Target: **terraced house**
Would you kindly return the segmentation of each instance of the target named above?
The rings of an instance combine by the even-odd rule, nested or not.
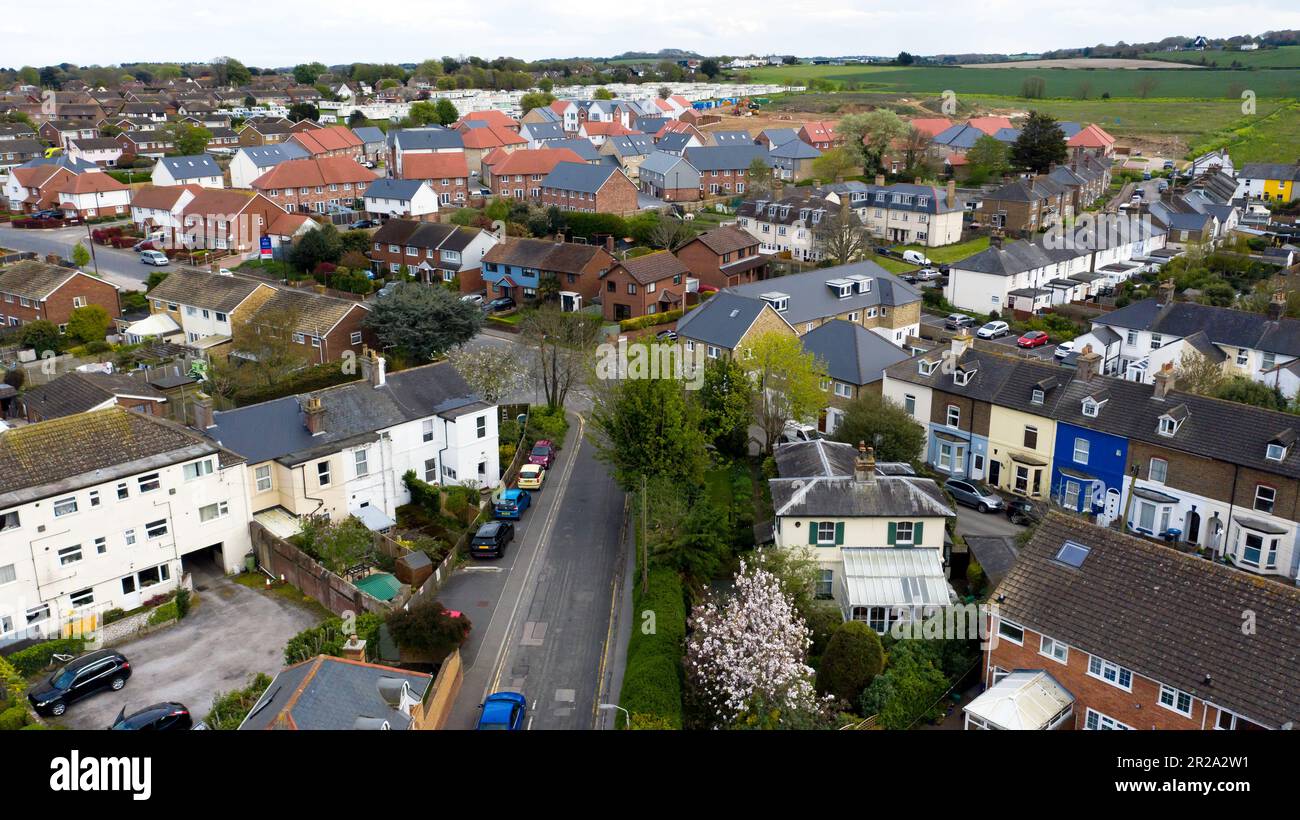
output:
[[[929,247],[937,247],[961,240],[965,203],[956,195],[955,182],[950,181],[945,191],[932,186],[901,183],[885,186],[883,176],[878,176],[874,185],[853,181],[835,183],[821,187],[818,192],[828,202],[839,205],[847,201],[856,216],[873,236],[891,243],[917,244]]]
[[[276,165],[252,182],[251,188],[288,212],[313,212],[323,214],[342,207],[349,207],[358,199],[363,198],[368,185],[378,178],[375,173],[363,167],[350,157],[326,157],[289,160]]]
[[[370,254],[376,274],[392,274],[407,271],[427,284],[436,284],[458,282],[462,293],[473,293],[483,290],[482,263],[484,255],[499,243],[494,235],[480,229],[402,219],[389,219],[373,234]]]
[[[17,327],[38,320],[49,321],[64,330],[76,308],[92,305],[103,307],[112,319],[121,316],[118,288],[108,282],[75,269],[65,268],[37,260],[23,260],[0,268],[0,326]]]
[[[812,262],[820,261],[824,255],[823,242],[818,229],[841,211],[841,205],[807,191],[771,200],[745,200],[736,210],[737,224],[760,242],[760,252],[767,254],[789,253],[793,259]],[[855,224],[861,224],[859,217],[855,213],[851,217]]]

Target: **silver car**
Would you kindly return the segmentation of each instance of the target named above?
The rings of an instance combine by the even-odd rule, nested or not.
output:
[[[976,508],[979,512],[984,513],[1001,509],[1003,502],[1001,497],[983,485],[973,481],[957,479],[950,479],[944,483],[946,488],[957,503]]]

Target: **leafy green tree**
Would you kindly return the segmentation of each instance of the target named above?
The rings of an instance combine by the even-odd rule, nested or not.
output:
[[[681,576],[685,584],[694,589],[701,589],[718,573],[729,554],[729,541],[726,530],[727,515],[725,510],[719,510],[708,495],[697,488],[694,492],[684,489],[676,480],[657,476],[646,483],[644,508],[647,512],[646,541],[652,563],[671,568]],[[642,509],[638,499],[636,510]]]
[[[79,242],[74,247],[71,256],[71,260],[77,268],[83,268],[91,262],[91,254],[83,243]]]
[[[177,154],[184,156],[191,156],[200,154],[204,152],[212,135],[211,131],[201,126],[192,125],[184,122],[176,122],[168,125],[166,129],[170,134]]]
[[[939,701],[949,684],[939,660],[931,648],[924,646],[931,641],[910,639],[895,642],[888,651],[888,667],[870,683],[861,697],[861,708],[864,715],[879,715],[879,725],[886,729],[901,730],[913,727],[917,722],[938,715]]]
[[[600,100],[610,100],[614,98],[614,94],[606,88],[602,87],[597,89],[592,95],[593,99]]]
[[[748,441],[748,428],[752,418],[752,388],[745,371],[732,356],[707,360],[704,367],[703,384],[697,395],[701,411],[701,429],[706,440],[712,443],[719,452],[734,458],[746,456]]]
[[[1009,149],[1006,144],[989,135],[983,135],[978,139],[967,153],[967,160],[972,170],[980,169],[988,176],[999,176],[1009,170]]]
[[[327,67],[319,62],[314,62],[297,65],[293,68],[293,75],[296,82],[306,85],[314,85],[318,77],[328,71]]]
[[[834,440],[855,445],[862,442],[874,447],[877,460],[909,462],[915,461],[924,449],[926,438],[925,428],[909,415],[904,407],[891,399],[862,390],[859,396],[849,403],[839,426],[831,436]]]
[[[429,596],[421,596],[407,608],[392,609],[386,616],[386,623],[394,640],[399,647],[430,655],[436,660],[440,660],[461,646],[468,637],[471,626],[469,619],[463,615],[452,617],[442,603]]]
[[[824,151],[821,156],[814,159],[812,165],[813,173],[816,178],[826,181],[833,181],[848,175],[855,169],[856,157],[847,149],[840,147]]]
[[[546,107],[555,100],[554,96],[548,92],[530,92],[522,96],[520,100],[521,113],[526,114],[533,109]]]
[[[57,326],[47,320],[37,320],[23,325],[19,338],[20,343],[23,347],[33,349],[40,355],[47,351],[59,351],[62,347],[62,338]]]
[[[326,567],[336,574],[342,574],[350,567],[357,565],[370,554],[373,546],[373,535],[365,525],[357,517],[350,516],[346,519],[336,523],[329,523],[320,528],[314,535],[310,549]]]
[[[308,102],[297,102],[289,106],[287,117],[291,122],[299,122],[305,120],[309,120],[314,121],[318,120],[320,115],[319,110],[316,106]]]
[[[828,694],[851,706],[857,704],[863,691],[884,668],[884,651],[879,637],[875,631],[861,621],[847,621],[840,625],[834,632],[818,667],[816,682],[817,691],[822,694]]]
[[[296,241],[290,253],[290,259],[296,267],[311,274],[321,262],[337,263],[344,252],[343,241],[337,229],[331,224],[327,223],[307,232]]]
[[[1020,134],[1011,146],[1009,157],[1012,165],[1039,173],[1046,173],[1053,165],[1065,162],[1068,156],[1065,136],[1055,119],[1048,115],[1037,111],[1031,111],[1028,119],[1022,128]]]
[[[439,122],[437,107],[434,103],[427,101],[418,101],[411,104],[408,115],[413,124],[419,126],[425,126]]]
[[[1255,381],[1247,376],[1236,375],[1226,379],[1216,387],[1211,395],[1217,398],[1251,405],[1271,410],[1284,411],[1288,406],[1287,400],[1278,387]]]
[[[700,65],[700,72],[711,80],[721,73],[721,68],[717,60],[709,58],[702,61]]]
[[[820,387],[821,374],[825,369],[811,353],[805,351],[798,337],[792,333],[769,331],[759,335],[740,352],[742,365],[753,382],[754,417],[764,436],[764,452],[770,454],[787,421],[810,421],[816,417],[826,398]]]
[[[397,347],[413,360],[421,362],[428,361],[472,339],[483,323],[482,313],[476,305],[463,301],[446,289],[413,283],[402,283],[390,295],[376,301],[366,323],[384,345]]]
[[[554,89],[554,84],[551,79],[544,77],[537,83],[537,87],[544,93],[549,94]]]
[[[757,155],[751,162],[746,175],[746,180],[748,184],[748,193],[754,198],[763,198],[771,196],[773,189],[774,170],[766,159]]]
[[[97,341],[104,341],[111,323],[111,319],[107,311],[101,306],[94,304],[89,304],[72,310],[67,326],[67,336],[84,344]]]
[[[864,171],[868,176],[884,171],[883,158],[895,141],[905,136],[909,127],[895,112],[884,108],[860,114],[851,114],[841,119],[836,131],[844,138],[845,149],[859,154]]]

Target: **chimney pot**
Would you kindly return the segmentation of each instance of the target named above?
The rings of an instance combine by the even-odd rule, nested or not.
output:
[[[950,343],[950,353],[954,360],[959,359],[965,352],[971,348],[973,342],[973,338],[970,333],[963,329],[953,336]]]
[[[1273,321],[1279,321],[1285,314],[1287,306],[1287,299],[1283,290],[1280,288],[1274,290],[1269,303],[1267,313],[1269,319]]]
[[[885,186],[885,176],[882,174],[877,174],[875,178],[875,185],[879,187]]]
[[[306,417],[305,425],[310,434],[314,436],[324,431],[323,423],[324,411],[323,405],[318,397],[312,397],[308,399],[304,412]]]
[[[1173,364],[1172,362],[1166,362],[1154,378],[1155,384],[1153,394],[1153,398],[1163,401],[1174,388],[1176,381]]]
[[[1101,360],[1101,356],[1093,350],[1091,344],[1086,344],[1077,358],[1076,367],[1078,377],[1085,382],[1090,381],[1099,371],[1098,366]]]
[[[365,648],[367,643],[364,639],[360,639],[355,635],[351,635],[341,648],[342,656],[347,659],[358,661],[365,661]]]

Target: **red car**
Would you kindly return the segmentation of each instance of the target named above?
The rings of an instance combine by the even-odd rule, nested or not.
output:
[[[1047,344],[1049,339],[1048,334],[1036,330],[1030,331],[1018,338],[1017,345],[1022,348],[1033,348],[1042,346]]]
[[[537,464],[545,468],[549,469],[554,461],[556,451],[550,440],[538,440],[528,455],[527,463]]]

